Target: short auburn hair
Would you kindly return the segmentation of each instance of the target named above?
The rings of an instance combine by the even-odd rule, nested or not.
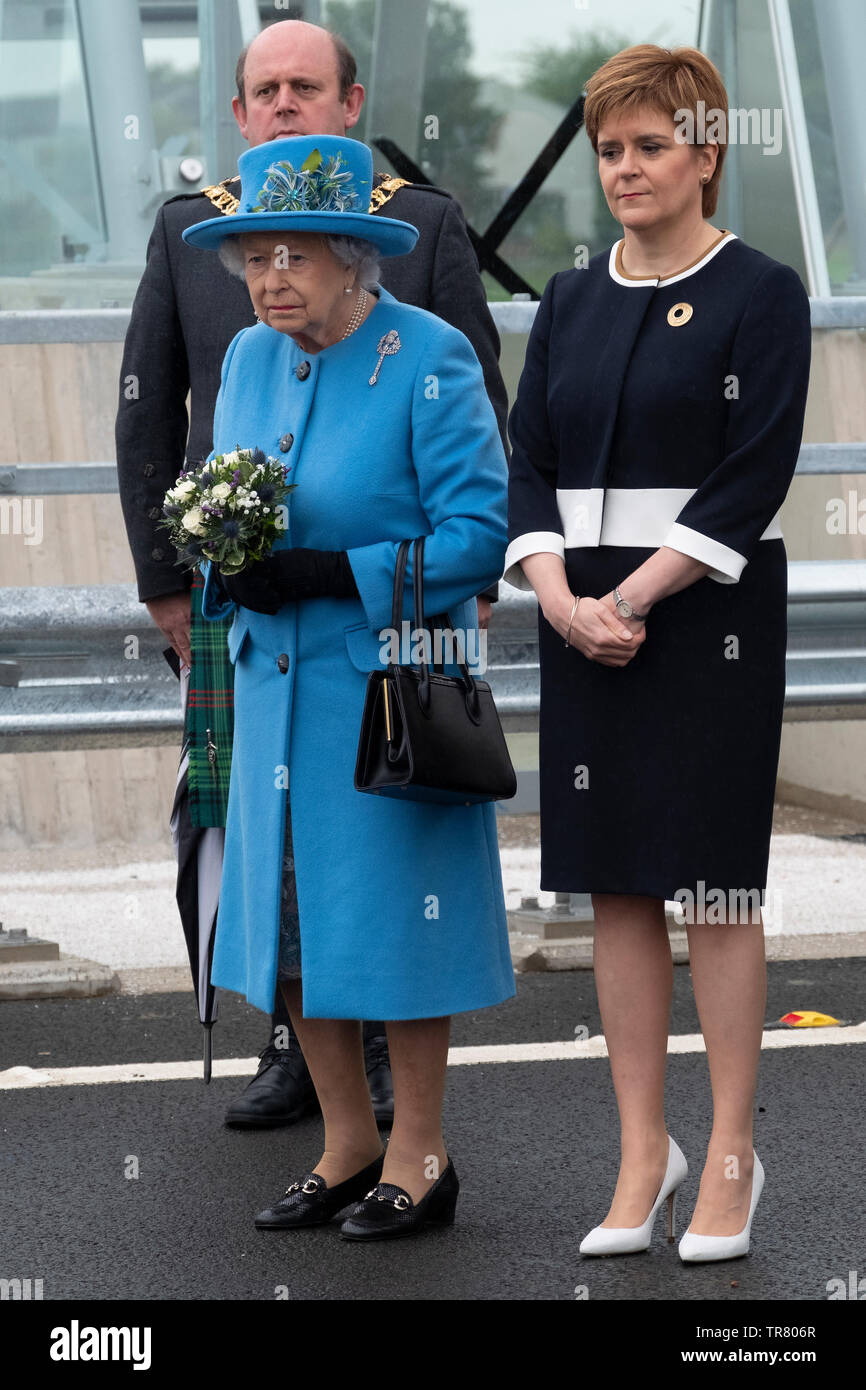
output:
[[[614,55],[592,74],[587,83],[584,116],[585,127],[594,150],[598,154],[598,135],[603,122],[612,114],[650,106],[674,117],[678,111],[690,110],[697,121],[697,102],[703,99],[706,116],[712,110],[722,111],[727,122],[728,97],[721,75],[713,63],[695,47],[680,47],[670,50],[650,44],[642,44],[625,49]],[[705,218],[716,212],[722,167],[726,150],[726,141],[719,139],[707,143],[717,143],[718,155],[714,173],[702,189],[702,213]]]

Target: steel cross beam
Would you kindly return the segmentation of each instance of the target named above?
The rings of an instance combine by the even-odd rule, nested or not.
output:
[[[540,300],[540,294],[497,254],[497,249],[534,196],[582,126],[585,97],[582,93],[571,107],[484,233],[480,235],[467,220],[468,234],[478,257],[480,269],[488,271],[508,292],[528,294],[532,300]],[[396,143],[382,135],[371,142],[392,164],[399,176],[417,183],[427,183],[426,173]]]

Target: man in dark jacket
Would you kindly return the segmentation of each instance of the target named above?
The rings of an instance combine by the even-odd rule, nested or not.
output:
[[[222,728],[215,744],[230,745],[232,668],[225,651],[225,625],[204,623],[200,611],[201,577],[182,570],[161,526],[163,501],[185,463],[204,460],[212,448],[213,414],[224,354],[234,334],[255,321],[246,285],[184,243],[180,233],[189,225],[236,209],[240,182],[237,177],[194,194],[170,198],[158,212],[148,247],[146,268],[133,305],[122,364],[116,442],[120,495],[142,603],[191,672],[187,705],[192,819],[197,825],[224,825],[229,763],[223,757],[218,778],[204,776],[211,739],[203,733],[205,722]],[[322,28],[300,21],[281,21],[264,29],[239,57],[234,113],[243,136],[252,146],[289,135],[346,133],[358,123],[365,92],[355,80],[356,63],[343,41]],[[477,353],[504,442],[507,396],[498,365],[499,343],[460,206],[440,188],[414,185],[377,174],[369,211],[410,222],[420,229],[413,253],[386,261],[381,282],[399,299],[434,312],[464,332]],[[278,989],[271,1034],[255,1078],[227,1112],[226,1123],[259,1126],[288,1124],[317,1107],[314,1090]],[[365,1063],[377,1120],[389,1125],[394,1103],[383,1023],[364,1024]],[[495,589],[479,596],[479,621],[486,626]]]

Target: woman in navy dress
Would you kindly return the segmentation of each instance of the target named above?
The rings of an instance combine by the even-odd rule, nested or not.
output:
[[[681,140],[682,110],[729,110],[718,70],[698,51],[641,45],[614,56],[588,82],[585,118],[606,199],[625,234],[608,252],[550,279],[539,307],[510,424],[509,543],[504,578],[538,595],[541,680],[540,752],[542,889],[591,892],[595,916],[594,967],[621,1124],[620,1173],[609,1213],[581,1244],[583,1254],[625,1253],[648,1248],[655,1215],[665,1201],[673,1239],[674,1200],[688,1166],[665,1126],[664,1081],[673,974],[664,900],[677,900],[686,923],[695,996],[708,1056],[715,1113],[696,1208],[679,1248],[684,1261],[722,1259],[745,1253],[764,1174],[753,1148],[752,1115],[767,988],[762,917],[785,688],[787,560],[778,515],[796,467],[808,385],[810,334],[809,300],[796,273],[707,221],[716,207],[725,144]]]

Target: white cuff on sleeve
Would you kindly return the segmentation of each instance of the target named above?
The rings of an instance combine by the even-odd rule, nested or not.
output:
[[[515,538],[508,546],[505,557],[503,579],[514,587],[526,591],[531,591],[532,587],[519,562],[528,555],[541,552],[554,553],[564,561],[565,544],[561,533],[540,531],[527,533]]]
[[[737,583],[746,564],[746,558],[734,550],[680,523],[674,523],[664,540],[663,544],[712,567],[707,576],[721,583]]]

